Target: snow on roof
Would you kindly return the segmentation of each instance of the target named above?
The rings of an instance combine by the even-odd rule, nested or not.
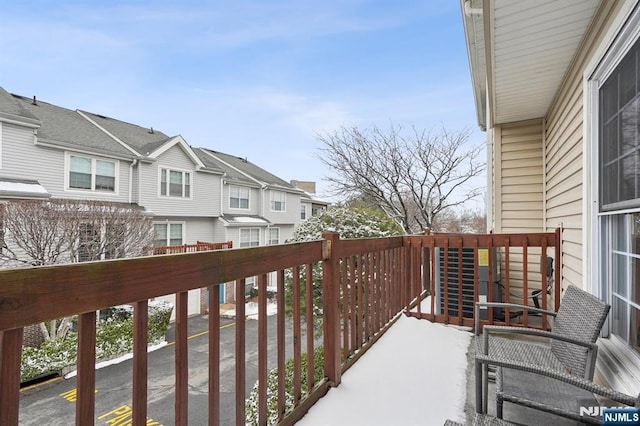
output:
[[[266,225],[270,223],[267,219],[257,216],[239,216],[225,215],[222,219],[230,224],[261,224]]]
[[[19,180],[14,180],[9,179],[5,180],[0,180],[0,197],[14,197],[31,198],[35,197],[40,198],[46,198],[50,197],[50,193],[41,185],[37,181]]]

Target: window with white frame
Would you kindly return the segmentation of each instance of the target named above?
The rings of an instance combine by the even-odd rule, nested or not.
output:
[[[165,168],[160,168],[160,196],[183,198],[191,198],[192,173],[188,171],[184,171]]]
[[[78,262],[83,262],[95,260],[99,260],[101,256],[100,250],[101,246],[101,230],[91,223],[82,223],[80,225],[78,246],[77,253],[77,258]]]
[[[240,228],[239,232],[240,242],[240,247],[252,247],[260,245],[260,228]]]
[[[268,228],[267,231],[267,240],[269,245],[276,245],[280,243],[280,229],[278,228]]]
[[[286,193],[279,191],[270,191],[270,205],[272,211],[286,211]]]
[[[106,192],[116,192],[117,170],[117,162],[75,155],[69,155],[68,159],[68,181],[67,188],[75,190],[84,190]]]
[[[158,223],[154,224],[154,228],[155,234],[154,244],[156,247],[161,246],[172,246],[185,244],[183,242],[183,223],[173,223],[169,222],[167,223]]]
[[[250,189],[246,187],[233,185],[229,187],[229,204],[230,208],[241,209],[249,209],[249,197]]]
[[[599,82],[598,97],[598,186],[600,218],[600,227],[602,234],[601,256],[604,264],[602,289],[611,302],[610,333],[640,354],[640,39],[638,39],[608,75]]]
[[[301,209],[300,216],[301,220],[305,220],[307,217],[307,206],[303,204],[301,205]]]
[[[241,228],[239,231],[240,243],[240,247],[254,247],[260,245],[260,228]],[[256,281],[254,277],[247,277],[245,280],[245,295],[249,295],[251,291],[255,286]]]

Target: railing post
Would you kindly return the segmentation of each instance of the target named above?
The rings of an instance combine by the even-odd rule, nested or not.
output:
[[[323,332],[324,369],[325,375],[333,386],[339,385],[341,381],[340,334],[340,312],[339,307],[340,289],[338,277],[338,258],[335,256],[336,246],[339,242],[339,235],[335,233],[324,233],[322,236],[324,240],[323,255]]]
[[[96,356],[95,352],[96,340],[96,312],[92,311],[79,315],[78,320],[78,337],[77,378],[76,425],[81,426],[94,424],[95,410],[95,364]]]
[[[23,337],[23,328],[0,331],[0,424],[5,425],[18,425],[19,413],[20,368]]]

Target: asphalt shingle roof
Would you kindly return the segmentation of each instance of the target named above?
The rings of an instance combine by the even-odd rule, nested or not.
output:
[[[13,116],[19,119],[24,119],[29,122],[39,121],[37,117],[28,110],[23,107],[20,103],[15,100],[13,96],[0,87],[0,111],[6,115]]]
[[[81,111],[97,124],[126,144],[137,151],[143,156],[146,156],[172,138],[162,132],[155,129],[143,127],[101,115],[83,111]]]
[[[247,160],[247,159],[211,150],[208,150],[223,161],[245,173],[255,179],[268,185],[280,187],[286,189],[303,192],[294,186],[280,178],[263,169]],[[225,170],[228,170],[231,177],[238,175],[244,180],[248,179],[243,175],[226,166]]]
[[[27,98],[17,95],[12,95],[15,102],[21,107],[40,120],[41,125],[38,129],[38,139],[64,147],[89,149],[97,153],[134,158],[133,154],[84,118],[78,112],[38,100],[34,104],[32,98]]]

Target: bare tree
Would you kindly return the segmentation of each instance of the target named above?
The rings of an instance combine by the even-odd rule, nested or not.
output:
[[[10,266],[38,266],[74,262],[138,256],[147,254],[152,246],[154,237],[153,225],[140,209],[130,205],[93,201],[79,201],[55,199],[46,201],[36,200],[24,200],[8,202],[0,209],[2,224],[0,260]],[[44,338],[48,340],[66,335],[71,323],[69,317],[58,321],[52,321],[48,324],[40,324]]]
[[[433,224],[432,230],[436,232],[465,233],[486,233],[487,229],[486,221],[487,217],[485,212],[480,210],[464,209],[447,209],[439,213]]]
[[[336,132],[318,135],[318,139],[322,144],[320,158],[335,174],[328,178],[335,195],[372,200],[409,233],[432,228],[437,215],[448,208],[460,205],[480,195],[481,188],[468,187],[473,178],[481,174],[486,164],[478,159],[481,150],[481,146],[471,146],[469,142],[470,131],[466,129],[458,132],[450,132],[443,128],[438,135],[412,128],[407,137],[401,128],[392,124],[387,132],[375,127],[365,130],[343,127]]]

